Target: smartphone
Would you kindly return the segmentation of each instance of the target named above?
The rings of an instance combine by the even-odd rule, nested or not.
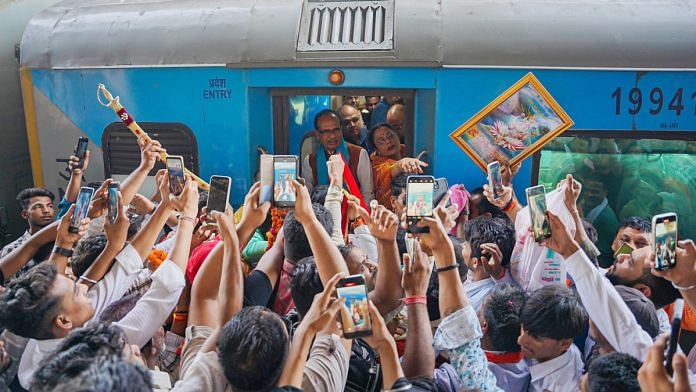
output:
[[[670,377],[673,373],[672,363],[673,357],[677,350],[681,327],[681,322],[683,315],[684,303],[684,299],[677,299],[675,302],[673,317],[670,336],[668,346],[665,353],[665,360],[664,365]]]
[[[630,254],[635,250],[629,243],[623,242],[622,243],[620,247],[614,254],[614,259],[617,259],[618,256],[622,254]]]
[[[489,187],[492,193],[494,199],[499,199],[503,192],[503,187],[501,173],[501,167],[499,161],[494,161],[487,165],[487,175],[488,179]]]
[[[297,156],[274,156],[273,161],[273,174],[274,182],[273,201],[275,206],[280,207],[294,207],[296,199],[295,191],[292,185],[292,181],[297,179],[298,165],[298,160]]]
[[[438,206],[441,201],[445,196],[449,189],[449,186],[446,178],[437,178],[434,183],[434,187],[433,206],[434,208]],[[445,208],[451,207],[451,200],[446,203]]]
[[[74,153],[74,154],[79,160],[78,168],[83,168],[85,158],[89,141],[89,139],[85,137],[79,137]]]
[[[550,223],[549,222],[546,214],[547,210],[546,201],[545,188],[543,184],[525,189],[531,218],[532,230],[536,242],[540,242],[551,237]]]
[[[70,222],[69,228],[69,232],[73,233],[77,233],[79,230],[80,223],[83,219],[87,217],[90,204],[92,197],[94,193],[94,188],[88,187],[82,187],[79,192],[73,213]]]
[[[653,233],[652,231],[653,254],[655,255],[655,270],[666,270],[674,267],[676,263],[677,229],[677,215],[674,213],[665,213],[653,217],[652,222]]]
[[[260,184],[259,205],[260,205],[266,202],[272,202],[273,194],[274,172],[273,168],[274,156],[272,155],[264,154],[260,156],[260,161],[259,178]]]
[[[183,192],[185,184],[184,169],[184,161],[182,156],[167,156],[166,162],[168,173],[170,193],[173,195],[178,196]]]
[[[349,276],[337,282],[336,291],[338,299],[345,298],[346,300],[340,311],[344,337],[348,339],[372,335],[371,321],[368,304],[368,294],[364,276],[359,274]]]
[[[412,233],[425,233],[429,232],[429,227],[418,227],[417,222],[424,217],[432,217],[433,213],[434,185],[434,178],[431,176],[422,176],[409,176],[407,179],[406,199],[407,203],[407,217],[408,231]]]
[[[225,212],[228,204],[231,186],[231,178],[226,176],[221,176],[213,175],[210,179],[210,188],[208,192],[207,206],[206,210],[207,216],[207,221],[212,221],[211,212],[214,211],[218,211]]]
[[[118,216],[119,211],[118,198],[118,193],[120,189],[120,185],[119,182],[112,182],[108,188],[108,216],[112,224],[115,222]]]

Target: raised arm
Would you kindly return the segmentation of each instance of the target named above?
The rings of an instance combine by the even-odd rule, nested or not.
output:
[[[333,229],[331,235],[332,241],[338,246],[345,245],[341,225],[342,220],[341,209],[341,204],[344,198],[343,191],[343,175],[345,163],[339,154],[335,154],[329,158],[327,163],[330,180],[330,184],[327,193],[324,205],[331,215],[333,223]]]
[[[70,222],[76,206],[73,204],[65,215],[62,217],[58,226],[54,250],[48,261],[56,265],[58,273],[65,275],[67,266],[69,261],[69,256],[64,252],[68,250],[70,254],[75,245],[86,232],[90,221],[88,217],[81,221],[77,233],[73,233],[69,231]],[[56,252],[57,249],[59,253]]]
[[[337,313],[345,301],[345,299],[338,300],[332,299],[335,289],[336,283],[344,276],[340,274],[331,278],[325,287],[323,292],[316,295],[310,308],[295,331],[293,337],[286,363],[278,383],[279,387],[288,386],[293,386],[297,388],[302,388],[303,374],[312,343],[317,333],[325,329],[331,322],[335,321]]]
[[[0,259],[0,269],[4,278],[9,279],[14,275],[31,260],[41,247],[55,240],[56,239],[57,231],[60,221],[56,221],[43,228],[32,236],[22,245]]]
[[[121,189],[124,205],[128,205],[134,196],[138,191],[146,179],[148,174],[153,168],[157,160],[160,160],[160,154],[165,151],[159,142],[155,140],[147,142],[142,138],[138,139],[138,143],[141,149],[141,164],[125,179],[121,185]]]
[[[360,215],[367,224],[370,231],[377,241],[379,259],[379,272],[376,279],[375,288],[370,294],[370,298],[381,313],[385,315],[399,306],[402,292],[401,281],[401,266],[396,239],[398,228],[398,219],[396,215],[385,207],[374,202],[370,215],[365,209],[359,208]]]
[[[157,207],[151,218],[141,230],[136,235],[130,243],[140,256],[141,260],[145,260],[151,251],[164,226],[175,207],[171,202],[169,192],[169,183],[168,178],[165,174],[158,185],[163,200]],[[183,217],[180,221],[187,221],[191,224],[195,223],[187,220],[189,218],[195,219],[198,210],[188,211],[180,211]],[[125,198],[121,190],[122,201],[126,205]],[[185,206],[179,206],[181,209]]]
[[[696,244],[690,239],[677,242],[676,259],[676,263],[674,268],[663,271],[658,271],[654,269],[655,255],[650,255],[650,264],[652,268],[652,273],[657,276],[669,280],[679,290],[688,306],[692,309],[696,309]]]
[[[220,328],[236,314],[241,310],[243,305],[244,283],[244,278],[241,262],[240,246],[234,222],[234,218],[231,207],[224,214],[217,211],[213,211],[212,215],[218,223],[224,249],[221,279],[218,294],[219,309],[218,328]]]
[[[402,284],[405,294],[405,300],[408,310],[408,332],[404,354],[402,360],[402,366],[406,377],[432,377],[435,366],[435,355],[432,347],[433,337],[428,315],[426,297],[431,271],[427,255],[422,252],[419,243],[414,241],[414,250],[415,260],[411,260],[410,255],[404,255],[404,270],[402,278]]]
[[[96,282],[102,279],[110,269],[116,256],[120,253],[126,243],[129,220],[125,212],[125,208],[121,202],[122,199],[119,191],[118,198],[118,213],[116,221],[113,224],[108,217],[105,221],[104,226],[105,235],[107,239],[107,243],[104,249],[95,260],[90,268],[86,271],[84,275],[87,279],[82,279],[82,283],[86,284],[90,287]]]
[[[258,227],[261,226],[266,219],[271,206],[269,201],[259,205],[260,186],[260,182],[256,182],[250,189],[245,198],[241,219],[239,223],[236,227],[236,235],[238,238],[239,249],[244,249]],[[231,206],[227,211],[232,211]]]
[[[296,181],[293,181],[292,185],[296,192],[297,198],[295,208],[295,218],[303,227],[314,256],[322,283],[326,285],[331,278],[335,275],[341,273],[348,275],[348,269],[337,247],[333,243],[329,235],[317,219],[312,208],[312,205],[308,189]]]
[[[375,305],[370,300],[369,305],[369,311],[372,323],[372,335],[365,340],[378,352],[382,368],[383,380],[383,390],[391,390],[398,379],[404,378],[404,372],[399,361],[396,343],[393,337],[389,332],[383,319]]]
[[[76,200],[80,190],[84,171],[88,169],[90,152],[91,151],[87,150],[81,167],[80,167],[78,158],[71,155],[68,163],[71,173],[70,179],[65,193],[64,198],[68,203],[74,203]]]

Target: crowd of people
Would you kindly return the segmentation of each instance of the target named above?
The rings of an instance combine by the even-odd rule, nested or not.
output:
[[[650,221],[643,217],[624,218],[616,232],[607,234],[589,224],[579,201],[584,185],[568,173],[547,196],[550,239],[534,242],[528,208],[510,185],[516,168],[504,166],[502,196],[494,198],[486,183],[470,192],[461,184],[452,185],[432,214],[416,223],[427,232],[411,234],[406,229],[406,177],[427,171],[428,163],[405,156],[402,101],[397,97],[365,97],[369,118],[346,99],[339,111],[323,110],[314,119],[318,147],[302,161],[302,181],[287,181],[296,195],[295,208],[284,210],[259,202],[260,184],[252,184],[241,207],[206,213],[206,196],[188,176],[179,196],[171,194],[166,168],[156,173],[157,192],[149,197],[138,193],[165,150],[157,141],[140,140],[141,164],[120,184],[117,219],[107,219],[109,178],[99,184],[77,231],[69,228],[88,159],[70,158],[72,174],[67,190],[56,207],[54,194],[40,187],[23,190],[17,198],[29,229],[0,252],[0,390],[61,391],[501,391],[690,391],[695,383],[696,350],[682,346],[672,359],[673,375],[664,366],[675,301],[684,299],[688,311],[696,308],[696,246],[689,238],[678,241],[673,270],[655,271]],[[371,334],[349,340],[343,333],[336,287],[341,278],[361,274],[368,289],[367,301],[354,304],[360,325],[369,314]],[[625,242],[635,250],[613,255]],[[609,268],[601,268],[598,259],[612,258]],[[610,243],[610,250],[598,249],[597,243]]]

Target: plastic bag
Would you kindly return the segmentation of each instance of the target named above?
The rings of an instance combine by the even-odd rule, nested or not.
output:
[[[525,291],[531,292],[543,286],[559,284],[565,285],[567,275],[565,266],[562,256],[534,241],[531,231],[531,218],[528,205],[517,213],[515,224],[516,242],[511,257],[510,271],[513,277]],[[563,200],[565,185],[546,194],[547,209],[559,217],[568,229],[572,238],[575,234],[575,224]]]

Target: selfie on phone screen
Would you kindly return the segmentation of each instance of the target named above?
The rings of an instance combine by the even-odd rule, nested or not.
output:
[[[538,186],[527,189],[527,194],[529,209],[531,216],[532,229],[535,240],[538,241],[551,237],[550,225],[547,218],[546,213],[547,211],[545,191],[543,185]]]
[[[347,282],[345,286],[336,288],[338,298],[345,298],[346,300],[341,310],[341,317],[345,335],[352,335],[365,333],[371,331],[371,327],[366,286],[355,282]]]
[[[412,217],[427,217],[432,216],[433,208],[433,182],[411,182],[408,184],[407,197],[407,216]]]
[[[676,262],[677,228],[677,219],[675,214],[667,214],[654,217],[654,237],[655,269],[662,270],[671,268]]]
[[[78,195],[75,205],[75,209],[72,216],[70,223],[71,231],[76,232],[79,225],[81,221],[87,217],[92,196],[94,192],[93,188],[86,187],[82,187]]]
[[[297,173],[297,164],[293,161],[274,161],[274,200],[277,202],[295,202],[296,198],[295,191],[292,185],[292,181],[296,179]]]
[[[169,181],[170,193],[176,196],[180,195],[183,191],[185,185],[184,168],[183,159],[179,157],[171,157],[171,156],[167,158],[167,165]]]

